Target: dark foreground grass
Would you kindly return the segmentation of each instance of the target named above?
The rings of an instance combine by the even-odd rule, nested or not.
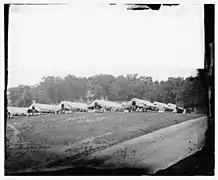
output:
[[[190,115],[182,115],[167,113],[130,113],[126,114],[122,113],[106,113],[102,114],[90,113],[76,113],[68,115],[64,114],[58,115],[47,115],[36,117],[24,117],[22,121],[17,120],[18,124],[16,126],[21,132],[19,135],[20,139],[17,145],[21,145],[25,143],[25,146],[21,146],[18,148],[11,149],[12,153],[10,157],[6,161],[5,171],[14,172],[31,168],[32,170],[40,168],[46,168],[66,166],[71,166],[78,158],[80,159],[89,154],[106,148],[115,144],[117,144],[133,138],[138,137],[162,128],[185,121],[196,118],[202,115],[188,116]],[[59,154],[59,149],[64,149],[64,154]],[[86,141],[80,141],[86,139],[86,138],[90,138]],[[51,151],[47,150],[54,149]]]

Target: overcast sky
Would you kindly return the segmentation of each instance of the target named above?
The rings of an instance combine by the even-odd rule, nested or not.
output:
[[[159,11],[128,11],[121,5],[114,7],[110,7],[104,4],[99,5],[85,6],[77,5],[65,6],[13,6],[10,11],[9,38],[9,58],[8,62],[9,78],[9,87],[21,84],[32,85],[38,83],[43,76],[63,76],[69,73],[79,76],[90,76],[99,73],[108,73],[113,75],[117,75],[131,73],[137,73],[140,75],[151,76],[156,80],[165,80],[171,76],[176,77],[180,76],[187,77],[196,73],[195,69],[203,67],[204,56],[203,35],[203,5],[180,6],[172,8],[167,7],[163,8]]]

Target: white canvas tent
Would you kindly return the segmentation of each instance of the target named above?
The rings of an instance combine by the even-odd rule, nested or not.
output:
[[[135,101],[137,106],[142,107],[152,107],[156,108],[156,106],[152,103],[146,100],[139,99],[135,98],[132,99],[132,100],[127,103],[130,105],[132,105],[132,102]]]
[[[176,104],[168,103],[168,105],[167,103],[168,107],[175,109],[176,109],[177,105]]]
[[[159,108],[160,111],[166,110],[164,109],[169,108],[167,105],[167,104],[155,101],[155,102],[152,103],[155,105]]]
[[[167,106],[173,109],[173,112],[181,112],[185,113],[186,112],[185,109],[174,104],[170,103],[166,104],[169,105]]]
[[[52,113],[59,111],[57,110],[61,110],[60,109],[58,105],[45,104],[33,103],[28,109],[29,111],[33,111],[35,109],[37,112],[42,113],[47,113],[54,112]]]
[[[65,108],[63,109],[71,110],[78,109],[83,110],[87,110],[88,106],[86,103],[76,102],[62,101],[59,106],[60,109]]]
[[[173,111],[175,113],[177,110],[176,111],[177,105],[176,104],[169,103],[167,104],[169,108],[173,109],[172,113]]]
[[[18,107],[8,107],[7,110],[9,114],[13,116],[16,115],[27,115],[27,112],[28,108]]]
[[[86,106],[88,107],[86,108],[94,108],[95,102],[94,101],[92,102]]]
[[[93,108],[95,104],[96,102],[97,104],[98,105],[103,108],[109,108],[122,109],[122,104],[117,103],[115,102],[103,100],[97,100],[93,101],[90,105],[88,105],[89,108]]]
[[[185,113],[186,112],[184,108],[177,106],[176,110],[177,108],[177,113]]]
[[[132,106],[131,102],[125,102],[120,105],[124,108],[130,108],[128,107]]]
[[[172,103],[170,107],[168,104],[167,104],[155,101],[155,102],[152,103],[154,104],[161,110],[167,110],[174,111],[175,109],[175,108],[171,106],[173,105]]]

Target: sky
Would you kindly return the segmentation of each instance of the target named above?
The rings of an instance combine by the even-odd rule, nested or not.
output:
[[[116,75],[131,73],[137,73],[143,76],[152,76],[154,80],[165,80],[169,77],[180,77],[196,76],[196,68],[203,68],[204,54],[203,10],[202,5],[182,5],[172,8],[168,7],[162,8],[158,11],[127,11],[123,5],[111,7],[103,3],[86,6],[79,4],[73,4],[66,6],[38,6],[31,6],[25,5],[12,7],[10,12],[9,31],[9,46],[8,69],[9,73],[8,80],[9,87],[21,84],[31,85],[39,83],[42,77],[47,76],[64,76],[70,73],[79,76],[86,77],[101,73]]]

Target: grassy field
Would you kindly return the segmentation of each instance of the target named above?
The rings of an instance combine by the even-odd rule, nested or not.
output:
[[[17,171],[21,170],[47,167],[64,166],[72,164],[73,159],[81,158],[97,151],[105,149],[113,145],[118,144],[137,137],[144,135],[162,128],[166,127],[199,117],[202,115],[189,115],[166,113],[154,113],[150,112],[148,113],[99,113],[85,113],[63,114],[53,114],[34,117],[26,117],[10,119],[9,118],[8,123],[16,127],[18,133],[18,139],[15,144],[16,148],[10,148],[11,153],[6,162],[6,171]],[[12,129],[9,127],[7,131],[7,135],[9,138],[12,134]]]

